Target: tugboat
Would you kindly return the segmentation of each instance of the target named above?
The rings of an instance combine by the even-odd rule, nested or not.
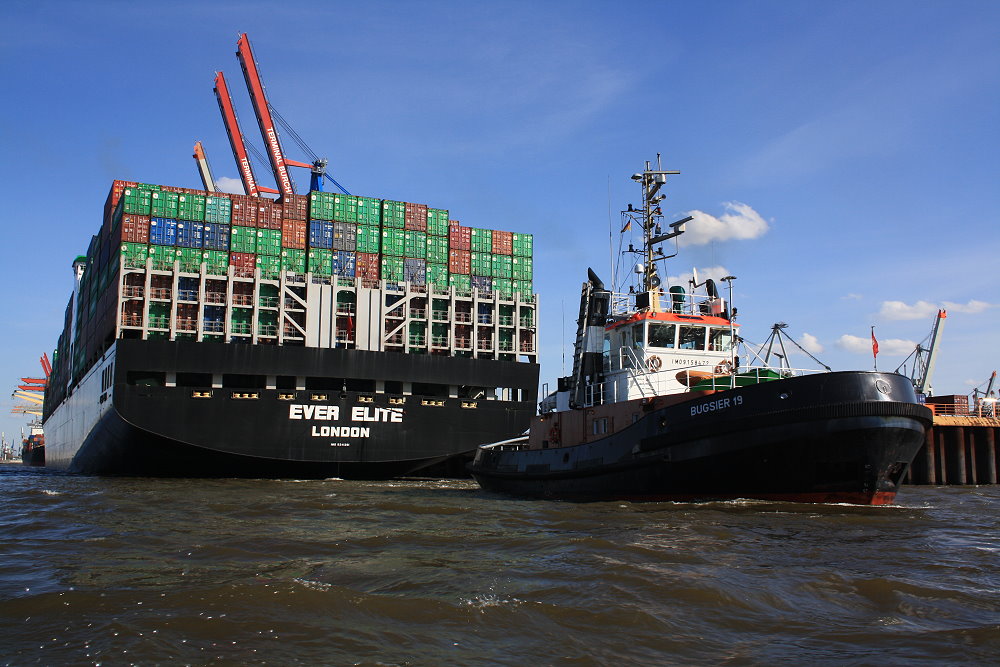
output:
[[[784,353],[783,322],[774,326],[771,339],[744,365],[738,353],[742,341],[731,305],[733,275],[721,279],[729,285],[729,304],[712,280],[662,288],[658,265],[679,253],[678,239],[690,217],[671,224],[667,233],[662,233],[659,190],[676,171],[663,171],[658,161],[655,170],[648,161],[643,172],[631,176],[642,188],[642,206],[622,212],[627,220],[641,225],[642,249],[629,248],[643,257],[635,268],[638,285],[628,294],[613,294],[591,269],[582,288],[572,376],[559,379],[557,391],[545,397],[525,436],[479,447],[469,470],[483,489],[519,496],[576,501],[684,501],[746,499],[808,503],[891,504],[931,422],[932,412],[918,402],[910,379],[895,373],[860,371],[806,371],[789,368],[786,355],[773,355],[782,362],[770,363],[776,342]],[[675,253],[665,256],[660,244],[673,238]]]

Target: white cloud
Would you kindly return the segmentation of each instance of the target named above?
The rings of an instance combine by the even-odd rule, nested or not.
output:
[[[947,301],[943,303],[945,310],[950,311],[968,314],[978,314],[983,312],[990,308],[996,307],[996,305],[981,301],[975,300],[971,300],[965,305]]]
[[[995,306],[986,302],[975,300],[971,300],[965,304],[950,302],[943,302],[942,306],[926,301],[921,300],[911,305],[901,301],[883,301],[878,315],[883,320],[899,320],[928,319],[934,316],[940,308],[953,312],[969,314],[979,314]]]
[[[837,346],[851,353],[872,355],[872,342],[870,337],[860,337],[844,333],[836,342]],[[917,342],[903,339],[878,339],[879,355],[908,355],[916,348]]]
[[[219,177],[215,179],[215,186],[223,192],[238,194],[243,194],[245,193],[242,182],[241,180],[227,177]]]
[[[818,354],[824,352],[824,346],[819,341],[817,337],[808,333],[803,333],[798,342],[805,350],[812,354]]]
[[[751,206],[738,202],[728,202],[723,205],[727,212],[718,218],[698,209],[687,213],[694,218],[685,227],[686,233],[679,237],[680,245],[702,245],[714,241],[757,239],[769,230],[768,224]]]
[[[720,279],[730,274],[728,270],[722,266],[707,267],[697,268],[698,277],[698,281],[702,283],[710,278],[714,280],[721,296],[728,299],[728,288]],[[676,276],[669,276],[667,280],[667,285],[680,285],[688,289],[690,280],[693,278],[693,272],[686,272]]]

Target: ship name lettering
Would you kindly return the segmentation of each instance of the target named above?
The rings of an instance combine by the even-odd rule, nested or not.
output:
[[[327,405],[313,405],[291,404],[289,407],[289,419],[322,420],[332,421],[339,420],[339,406]]]
[[[317,426],[313,425],[311,432],[312,437],[339,437],[370,438],[370,428],[366,427],[336,426]],[[335,446],[346,446],[350,443],[330,443]]]
[[[399,423],[403,421],[403,416],[402,409],[398,408],[390,408],[368,407],[357,406],[352,408],[352,421],[373,422],[388,422]]]
[[[691,417],[714,411],[726,409],[732,406],[731,398],[723,398],[692,406],[691,409]]]

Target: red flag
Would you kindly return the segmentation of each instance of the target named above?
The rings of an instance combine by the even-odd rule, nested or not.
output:
[[[871,332],[872,343],[873,357],[877,357],[878,351],[879,353],[879,348],[878,343],[874,335],[874,327],[872,327],[872,334]]]

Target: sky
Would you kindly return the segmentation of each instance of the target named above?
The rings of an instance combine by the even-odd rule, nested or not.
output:
[[[55,347],[72,285],[71,263],[100,226],[103,205],[113,178],[200,189],[192,143],[203,141],[217,180],[239,178],[212,90],[215,71],[225,71],[246,137],[263,148],[234,53],[239,32],[249,33],[270,101],[351,193],[445,207],[465,225],[535,234],[535,288],[540,296],[541,379],[552,386],[570,363],[578,295],[589,266],[603,277],[629,270],[616,255],[621,210],[640,199],[631,175],[661,154],[663,168],[681,171],[665,186],[664,223],[692,214],[677,255],[666,268],[672,278],[733,276],[733,300],[744,339],[763,344],[775,322],[788,323],[785,332],[833,370],[872,369],[871,327],[879,341],[878,370],[894,370],[929,334],[938,308],[948,309],[934,379],[935,394],[968,394],[1000,366],[1000,185],[1000,3],[985,0],[804,2],[800,0],[605,2],[344,2],[70,2],[7,0],[0,63],[5,102],[0,107],[0,181],[5,185],[0,252],[0,373],[13,392],[21,377],[39,377],[39,357]],[[5,392],[0,427],[11,438],[25,424]],[[284,149],[294,160],[307,158],[286,135]],[[795,353],[792,366],[817,367],[806,355]],[[269,185],[269,171],[258,165],[257,178]],[[308,187],[308,174],[298,171],[300,190]]]

